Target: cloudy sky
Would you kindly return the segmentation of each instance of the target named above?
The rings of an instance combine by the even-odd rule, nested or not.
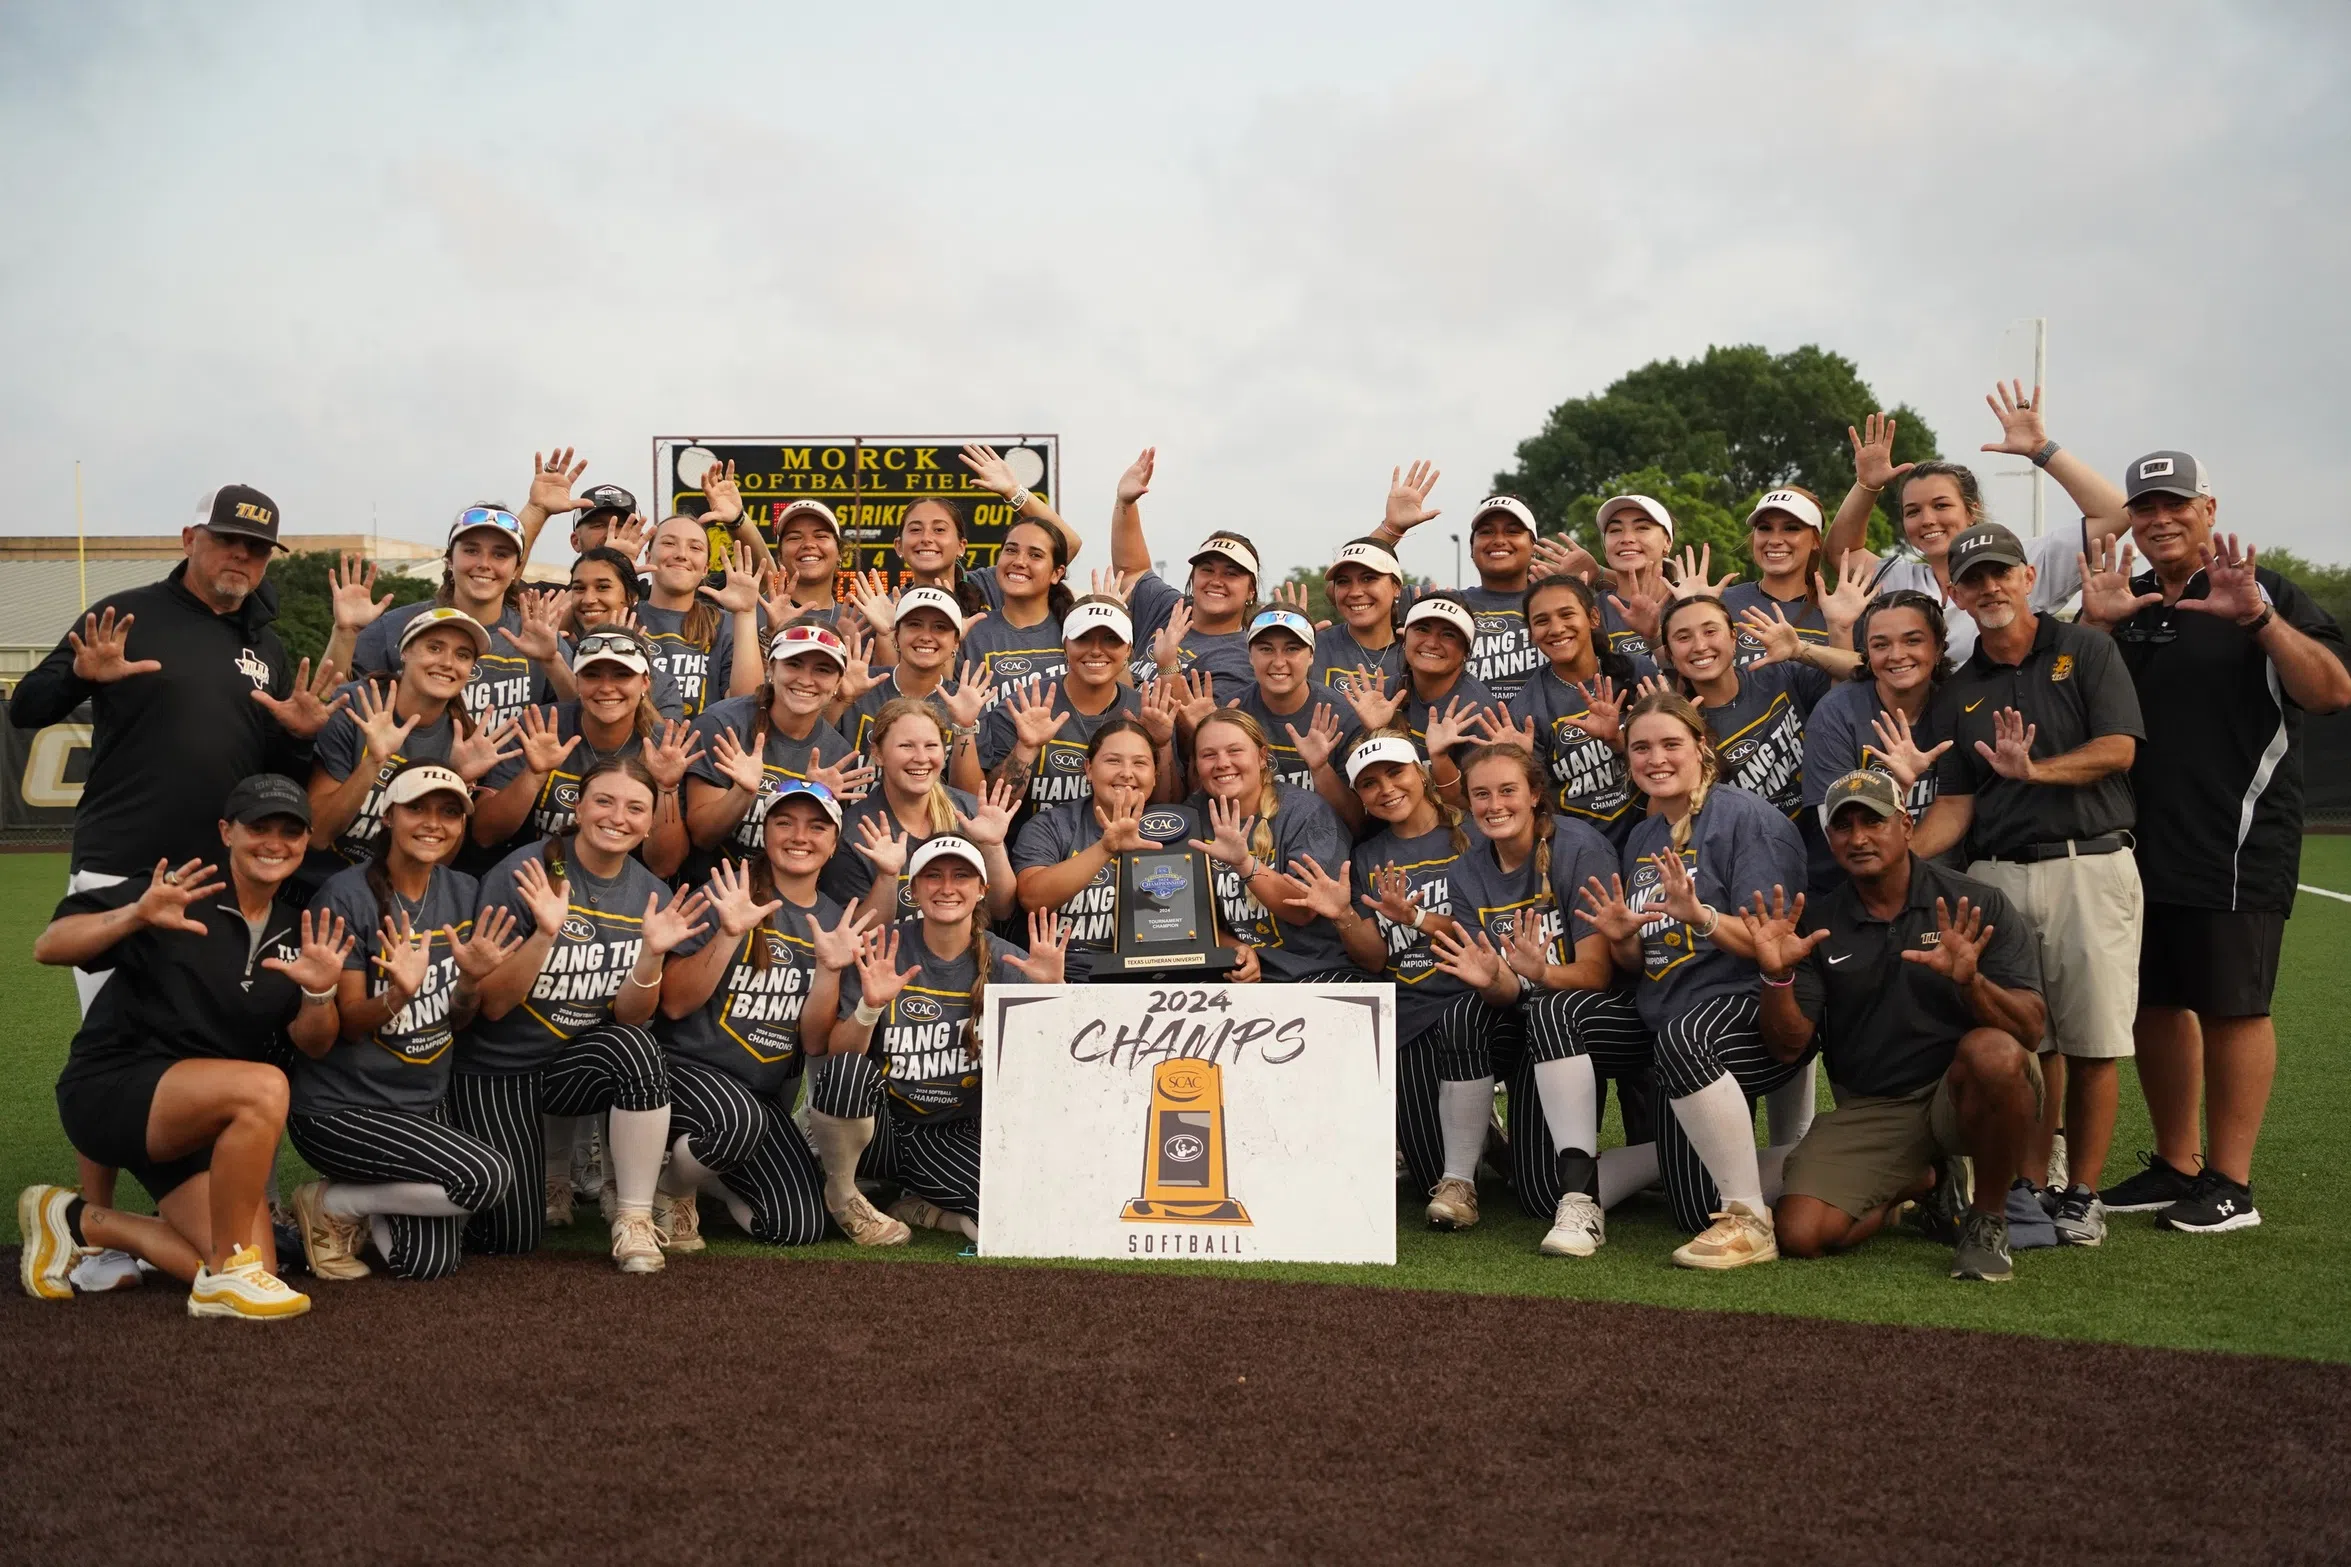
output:
[[[1997,433],[1980,400],[1995,374],[2030,372],[2028,315],[2050,318],[2052,433],[2112,472],[2144,448],[2186,446],[2215,470],[2227,523],[2315,554],[2351,560],[2340,462],[2347,411],[2351,14],[2339,6],[1799,7],[1406,6],[858,7],[803,20],[776,6],[11,6],[0,10],[0,463],[14,487],[9,532],[71,532],[78,456],[94,532],[176,530],[200,489],[233,478],[271,490],[297,532],[367,530],[434,539],[467,499],[521,496],[533,448],[576,442],[602,477],[649,494],[653,435],[1058,430],[1065,444],[1063,510],[1099,541],[1116,472],[1146,443],[1162,453],[1148,518],[1163,553],[1220,524],[1254,533],[1278,568],[1315,559],[1374,520],[1392,463],[1432,456],[1455,522],[1551,407],[1646,361],[1723,343],[1820,344],[1850,356],[1883,398],[1920,407],[1954,455]],[[1442,522],[1407,552],[1415,568],[1451,579]],[[2026,483],[1992,484],[2006,520],[2029,518]]]

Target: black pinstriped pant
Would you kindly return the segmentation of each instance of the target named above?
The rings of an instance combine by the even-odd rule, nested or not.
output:
[[[1436,1020],[1400,1043],[1397,1065],[1397,1137],[1414,1191],[1432,1191],[1444,1168],[1442,1125],[1438,1110],[1439,1084],[1493,1077],[1508,1080],[1518,1071],[1525,1052],[1525,1035],[1517,1008],[1495,1008],[1471,992],[1449,998]]]
[[[763,1099],[736,1077],[672,1053],[665,1058],[672,1106],[671,1136],[687,1136],[694,1159],[714,1173],[752,1212],[752,1237],[772,1245],[811,1245],[824,1237],[827,1217],[823,1202],[823,1174],[816,1158],[787,1111]],[[798,1085],[793,1079],[781,1090],[786,1102]]]
[[[1659,1090],[1670,1101],[1696,1093],[1727,1073],[1737,1082],[1752,1112],[1754,1102],[1795,1075],[1809,1055],[1791,1063],[1777,1060],[1762,1042],[1759,997],[1751,993],[1722,996],[1698,1003],[1665,1022],[1654,1036]],[[1693,1232],[1704,1229],[1721,1205],[1720,1193],[1668,1103],[1657,1118],[1658,1155],[1664,1183],[1675,1220]]]
[[[451,1123],[506,1156],[516,1175],[503,1198],[475,1211],[465,1228],[465,1245],[482,1254],[514,1254],[534,1251],[543,1237],[545,1149],[541,1115],[578,1116],[613,1110],[634,1111],[660,1109],[669,1102],[662,1052],[650,1032],[641,1026],[609,1022],[571,1038],[542,1071],[516,1074],[454,1074],[448,1096]]]
[[[813,1060],[808,1101],[811,1110],[847,1120],[878,1116],[883,1108],[883,1064],[869,1053],[827,1055]]]
[[[891,1111],[880,1116],[876,1136],[860,1165],[860,1171],[898,1183],[904,1191],[942,1208],[977,1218],[981,1167],[980,1121],[973,1115],[946,1121],[919,1120]]]
[[[1509,1078],[1509,1127],[1515,1192],[1524,1211],[1532,1217],[1550,1218],[1568,1188],[1532,1071],[1536,1063],[1582,1056],[1591,1058],[1596,1078],[1626,1082],[1640,1079],[1651,1070],[1652,1051],[1649,1033],[1639,1017],[1630,987],[1610,990],[1541,991],[1530,995],[1522,1007],[1527,1044],[1522,1067]]]
[[[516,1183],[514,1167],[500,1151],[450,1125],[444,1107],[437,1105],[428,1114],[375,1108],[287,1118],[287,1131],[298,1153],[329,1180],[361,1184],[420,1182],[440,1185],[454,1205],[475,1213],[501,1200]],[[392,1243],[386,1266],[395,1279],[437,1280],[456,1268],[462,1253],[465,1218],[382,1214]]]

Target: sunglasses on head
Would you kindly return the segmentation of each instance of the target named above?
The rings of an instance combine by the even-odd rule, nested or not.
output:
[[[460,530],[483,526],[493,526],[505,530],[520,531],[520,524],[513,514],[502,509],[486,507],[473,507],[462,512],[457,524]]]
[[[624,653],[642,655],[642,646],[634,636],[626,632],[600,631],[586,636],[577,644],[576,655],[581,659],[598,654]]]

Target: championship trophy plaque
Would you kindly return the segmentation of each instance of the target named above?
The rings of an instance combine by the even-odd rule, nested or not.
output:
[[[1153,1090],[1147,1121],[1141,1195],[1127,1202],[1121,1216],[1124,1221],[1248,1225],[1252,1223],[1244,1207],[1228,1195],[1220,1065],[1191,1059],[1162,1060],[1154,1069]]]
[[[1219,945],[1211,862],[1204,852],[1179,843],[1162,848],[1121,851],[1115,855],[1115,906],[1112,949],[1098,955],[1092,971],[1092,979],[1144,976],[1169,979],[1223,975],[1239,962],[1238,950]]]

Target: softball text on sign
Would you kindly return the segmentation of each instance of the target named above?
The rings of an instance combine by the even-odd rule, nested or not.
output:
[[[1011,520],[1011,510],[997,495],[975,486],[959,454],[967,444],[987,445],[1004,458],[1018,482],[1052,502],[1058,494],[1058,436],[1018,435],[706,439],[665,436],[654,441],[655,486],[663,514],[700,515],[706,507],[702,480],[714,463],[733,462],[747,513],[773,543],[776,520],[785,506],[798,499],[819,500],[835,512],[844,530],[843,570],[882,569],[895,581],[901,568],[893,545],[908,505],[927,498],[952,499],[968,514],[966,565],[992,565]]]
[[[1395,1043],[1392,985],[1296,985],[989,986],[980,1215],[982,1255],[1394,1263]]]

